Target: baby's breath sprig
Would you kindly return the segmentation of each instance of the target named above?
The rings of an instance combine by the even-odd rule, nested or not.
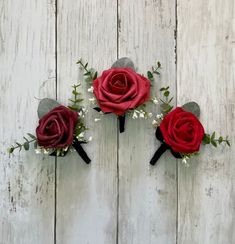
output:
[[[77,62],[78,66],[79,64],[80,66],[84,71],[84,74],[83,74],[85,78],[85,81],[90,84],[92,84],[92,81],[96,79],[98,75],[98,72],[96,71],[92,68],[88,68],[88,62],[84,63],[83,63],[82,59],[79,59]]]
[[[215,147],[217,147],[218,143],[219,145],[223,143],[224,143],[228,146],[230,147],[231,145],[229,139],[228,141],[228,136],[226,136],[226,138],[221,137],[223,136],[218,136],[220,137],[216,138],[216,132],[213,132],[212,135],[208,134],[204,134],[203,141],[206,144],[211,144]]]
[[[156,65],[152,66],[151,71],[147,71],[147,75],[148,79],[152,82],[154,81],[154,74],[160,75],[159,69],[160,71],[161,67],[161,63],[158,61]]]
[[[173,107],[170,103],[172,102],[173,98],[174,97],[169,98],[170,95],[169,86],[165,87],[162,87],[160,90],[160,92],[162,92],[163,97],[164,98],[160,99],[161,103],[160,105],[161,113],[162,111],[163,115],[165,115],[171,111]]]
[[[33,143],[34,141],[34,148],[37,148],[37,138],[33,135],[29,133],[26,134],[30,137],[29,138],[23,137],[25,141],[24,143],[15,142],[16,145],[12,145],[9,149],[8,147],[8,152],[9,154],[13,153],[15,149],[19,149],[20,152],[22,149],[22,148],[27,151],[28,151],[30,147],[30,143]]]

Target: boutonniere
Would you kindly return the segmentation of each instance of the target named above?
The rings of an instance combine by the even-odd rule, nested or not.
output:
[[[147,77],[136,72],[133,62],[128,58],[124,57],[117,60],[109,69],[102,71],[101,75],[98,75],[97,71],[91,68],[88,68],[88,63],[83,63],[81,59],[77,62],[84,71],[85,80],[87,81],[90,86],[88,89],[89,92],[93,93],[94,97],[90,98],[90,101],[95,105],[94,109],[102,114],[113,113],[118,116],[119,122],[119,127],[120,133],[124,132],[125,126],[125,117],[126,113],[132,113],[132,118],[142,117],[145,118],[152,113],[147,113],[144,109],[145,104],[150,98],[150,82],[153,77],[153,73],[158,73],[158,69],[161,67],[159,61],[156,68],[153,68],[153,71],[148,71]]]
[[[168,99],[170,94],[169,90],[169,86],[165,88],[161,88],[160,90],[163,94],[163,99],[160,99],[161,114],[157,115],[155,119],[153,120],[153,124],[156,128],[155,137],[162,143],[155,153],[150,162],[150,164],[154,165],[165,151],[170,150],[172,155],[176,158],[181,158],[183,163],[187,164],[187,160],[193,156],[199,154],[201,143],[210,144],[216,147],[221,144],[224,143],[230,147],[230,143],[228,137],[224,138],[220,135],[217,139],[214,131],[212,135],[205,133],[204,127],[199,120],[200,112],[200,108],[198,104],[194,102],[187,103],[181,107],[172,108],[174,107],[170,104],[173,98]]]
[[[30,144],[34,143],[34,148],[36,153],[48,154],[51,156],[65,156],[72,147],[74,148],[81,157],[87,164],[91,161],[81,145],[83,143],[87,143],[91,138],[85,140],[85,132],[87,129],[84,124],[83,119],[86,113],[86,109],[79,104],[83,101],[79,97],[80,93],[78,92],[78,88],[80,84],[73,86],[73,92],[74,98],[70,100],[71,104],[67,107],[63,106],[53,99],[45,98],[40,101],[37,112],[39,118],[38,125],[36,129],[36,135],[28,133],[28,137],[24,137],[25,142],[21,143],[17,142],[8,149],[8,152],[11,154],[17,149],[21,150],[24,149],[28,151],[30,147]]]

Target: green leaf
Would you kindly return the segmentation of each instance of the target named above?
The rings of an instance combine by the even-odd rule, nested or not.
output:
[[[196,117],[199,117],[200,115],[200,109],[199,105],[195,102],[189,102],[185,104],[181,107],[185,110],[185,111],[193,113]]]
[[[23,145],[23,146],[26,151],[29,150],[29,143],[27,142],[26,141]]]
[[[158,60],[157,65],[157,67],[160,68],[161,66],[161,64]]]
[[[93,81],[94,80],[97,78],[98,74],[98,72],[96,71],[93,77]]]
[[[54,108],[60,106],[60,104],[56,101],[52,99],[48,98],[45,98],[41,100],[39,104],[37,112],[38,114],[39,119],[41,118],[50,111]]]
[[[26,137],[22,137],[27,141],[25,142],[29,142],[29,141]]]
[[[166,90],[163,95],[166,97],[168,97],[170,93],[170,92]]]
[[[211,144],[215,147],[217,147],[217,145],[216,141],[212,140],[211,139]]]
[[[130,68],[134,70],[135,70],[134,64],[132,60],[130,58],[126,57],[123,57],[117,60],[113,63],[112,68]]]
[[[230,148],[231,145],[229,141],[227,140],[226,139],[226,143]]]
[[[27,133],[27,135],[33,139],[36,139],[36,137],[30,133]]]
[[[219,144],[221,144],[223,141],[223,137],[221,135],[218,139]]]
[[[91,74],[91,72],[89,71],[85,73],[84,72],[84,76],[90,76]]]
[[[214,131],[211,137],[211,141],[214,141],[215,139],[215,133]]]
[[[160,90],[161,91],[165,91],[166,90],[163,86]]]
[[[14,149],[14,148],[11,147],[7,149],[7,150],[9,154],[13,153]]]
[[[87,68],[88,64],[87,62],[84,67],[85,67],[85,70]]]
[[[76,98],[75,103],[79,103],[83,101],[85,99],[77,99]]]
[[[34,148],[36,149],[38,145],[37,141],[35,141],[34,144]]]
[[[20,143],[16,142],[16,143],[19,147],[23,147],[22,146]]]
[[[204,134],[203,141],[205,144],[210,144],[211,141],[210,136],[209,134]]]
[[[153,75],[151,71],[147,71],[147,76],[149,80],[152,80],[153,79]]]

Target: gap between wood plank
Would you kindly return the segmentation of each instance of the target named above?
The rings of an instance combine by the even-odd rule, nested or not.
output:
[[[57,50],[58,52],[57,45],[57,33],[58,29],[57,16],[58,11],[57,6],[58,8],[57,1],[58,0],[55,0],[55,91],[56,101],[58,98],[58,83],[57,85],[58,78],[57,80],[58,74],[58,67]],[[58,243],[57,242],[57,156],[55,156],[55,166],[54,171],[55,176],[54,189],[54,244]]]
[[[174,35],[175,43],[175,86],[176,102],[176,106],[178,105],[178,101],[177,100],[178,96],[178,92],[177,87],[178,89],[177,82],[177,44],[178,26],[178,14],[177,10],[178,0],[175,0],[175,31]],[[178,197],[179,189],[178,172],[178,161],[176,158],[176,244],[178,244],[178,225],[179,219],[178,221],[179,216],[178,211],[179,213],[179,195]]]
[[[117,210],[116,217],[117,215],[116,226],[116,244],[120,243],[119,242],[119,122],[117,119],[117,199],[117,207],[116,212]],[[117,50],[117,60],[119,57],[119,0],[116,0],[117,16]]]

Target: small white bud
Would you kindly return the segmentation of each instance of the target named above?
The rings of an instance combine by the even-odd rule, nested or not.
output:
[[[97,122],[101,120],[100,118],[95,118],[94,121]]]
[[[146,117],[145,116],[145,112],[140,112],[140,113],[139,117],[142,118]]]
[[[95,98],[93,97],[88,99],[90,100],[89,101],[93,104],[95,104]]]
[[[137,119],[138,118],[138,114],[137,113],[135,109],[132,117],[133,119]]]
[[[154,115],[151,113],[152,112],[148,113],[148,117],[150,118]]]
[[[156,97],[155,96],[152,100],[152,101],[154,104],[158,104],[159,103]]]
[[[153,120],[152,123],[152,125],[157,126],[158,126],[158,122],[155,120]]]
[[[41,149],[37,149],[39,148],[35,149],[35,153],[37,154],[41,154]]]
[[[93,93],[94,89],[92,85],[89,89],[88,87],[88,92]]]
[[[92,137],[91,135],[88,139],[89,142],[91,142],[93,138]]]
[[[187,164],[187,160],[185,156],[182,160],[183,165],[184,164]]]
[[[157,114],[156,117],[158,119],[162,119],[163,118],[163,114]]]

